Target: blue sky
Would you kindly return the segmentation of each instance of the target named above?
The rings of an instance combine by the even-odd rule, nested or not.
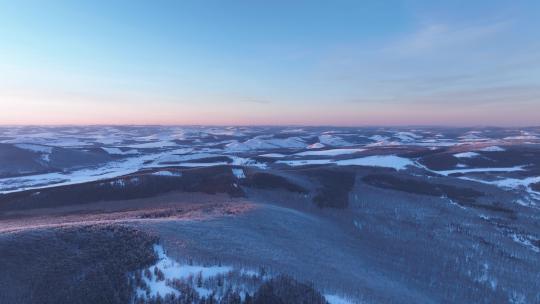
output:
[[[0,1],[0,107],[0,124],[134,123],[139,124],[269,124],[396,125],[442,124],[449,125],[540,125],[540,5],[540,1],[387,1],[70,1]]]

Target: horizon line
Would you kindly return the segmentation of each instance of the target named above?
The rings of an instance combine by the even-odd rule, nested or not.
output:
[[[101,123],[93,124],[14,124],[4,124],[0,123],[0,128],[11,127],[81,127],[85,126],[100,127],[122,126],[135,127],[313,127],[355,128],[395,127],[394,128],[414,127],[417,128],[536,128],[540,127],[540,124],[536,125],[456,125],[434,124],[400,124],[396,125],[390,124],[378,124],[354,125],[322,124],[318,125],[312,124],[133,124],[129,123],[121,124],[105,124]]]

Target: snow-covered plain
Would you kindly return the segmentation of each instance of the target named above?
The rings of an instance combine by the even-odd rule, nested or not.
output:
[[[326,173],[325,168],[301,168],[297,166],[314,165],[333,166],[327,171],[356,173],[353,189],[349,193],[351,203],[343,210],[325,209],[318,213],[351,214],[351,218],[337,218],[343,225],[347,238],[324,229],[308,229],[316,235],[316,244],[325,239],[352,240],[351,244],[366,244],[361,251],[373,248],[373,256],[378,256],[371,241],[391,244],[409,240],[404,232],[411,232],[411,248],[431,247],[425,244],[435,244],[448,251],[453,248],[452,238],[458,237],[450,224],[465,222],[467,231],[494,244],[495,255],[491,256],[483,242],[471,241],[471,235],[463,234],[469,246],[461,258],[459,248],[445,262],[456,260],[482,263],[481,267],[472,272],[469,286],[485,285],[491,290],[504,293],[520,289],[504,280],[504,265],[495,263],[500,257],[497,250],[504,250],[511,256],[534,262],[540,251],[538,234],[534,227],[534,213],[539,205],[540,140],[534,139],[537,133],[510,129],[500,130],[428,130],[376,128],[329,129],[322,127],[301,129],[260,127],[119,127],[22,128],[0,128],[0,193],[104,180],[96,184],[110,185],[117,190],[136,185],[146,180],[135,173],[156,175],[151,181],[172,183],[190,180],[190,173],[226,172],[235,187],[248,187],[252,178],[261,171],[283,175],[290,181],[316,187],[319,180],[308,174]],[[257,276],[257,271],[216,264],[211,265],[174,261],[158,245],[155,249],[161,260],[147,270],[152,274],[141,277],[148,289],[136,290],[140,297],[180,293],[166,281],[200,276],[209,280],[236,271],[244,276]],[[484,194],[476,204],[463,204],[460,199],[446,196],[408,196],[401,191],[384,191],[384,197],[372,188],[361,188],[367,175],[390,176],[406,181],[413,179],[426,184],[454,186],[458,189],[473,189]],[[441,234],[424,242],[416,242],[420,230],[426,237],[439,222],[444,223],[437,232]],[[345,294],[330,293],[325,295],[330,303],[351,303]],[[408,250],[407,260],[429,272],[431,265],[418,263],[416,250]],[[192,226],[193,239],[211,245],[217,238],[213,233],[203,242],[197,226]],[[413,269],[409,272],[403,263],[392,263],[392,267],[401,267],[397,277],[401,280],[405,274],[421,275]],[[208,296],[213,291],[209,285],[203,284],[195,289],[200,296]],[[27,171],[12,173],[4,169],[10,164],[24,166]],[[394,251],[382,257],[399,255],[405,246],[384,246]],[[302,232],[297,240],[306,235],[300,230],[308,221],[292,228],[291,233]],[[186,167],[203,167],[224,166],[218,170],[194,170]],[[254,212],[250,219],[258,224],[265,215]],[[288,212],[267,224],[275,228]],[[157,279],[153,266],[163,271],[164,280]],[[301,246],[308,252],[318,252],[319,246]],[[210,227],[222,219],[201,222]],[[86,156],[98,159],[90,164],[84,162]],[[262,237],[259,246],[273,245]],[[253,228],[245,216],[237,219]],[[325,248],[335,248],[337,243],[323,243]],[[275,250],[259,251],[252,256],[267,252],[271,257]],[[368,233],[382,238],[363,238]],[[221,250],[227,242],[214,245]],[[483,266],[484,258],[489,259],[489,266]],[[355,266],[354,262],[345,264],[345,268]],[[404,226],[398,222],[416,224],[412,226]],[[433,251],[429,254],[438,255],[444,251]],[[63,167],[62,161],[75,165]],[[378,203],[391,199],[396,203]],[[434,214],[445,214],[432,220]],[[380,226],[380,218],[388,220]],[[222,233],[221,238],[234,233]],[[8,199],[19,194],[3,196]],[[44,161],[49,154],[51,162]],[[362,271],[360,266],[354,272]]]
[[[365,157],[341,160],[324,159],[294,160],[285,160],[276,162],[292,166],[318,165],[329,164],[334,164],[340,166],[366,166],[381,167],[392,168],[398,170],[402,170],[409,166],[417,166],[414,162],[406,158],[400,157],[393,155],[376,155]]]
[[[460,159],[471,159],[483,157],[482,152],[506,152],[509,145],[539,143],[537,132],[529,130],[505,130],[501,137],[486,136],[486,130],[466,130],[447,133],[443,130],[409,129],[314,128],[238,127],[182,127],[178,126],[162,127],[111,126],[95,127],[0,127],[0,144],[9,145],[35,153],[33,161],[39,162],[43,169],[12,176],[0,174],[0,193],[85,182],[117,177],[144,169],[172,166],[187,167],[202,167],[230,165],[240,167],[254,167],[265,170],[280,164],[291,166],[316,165],[367,166],[387,167],[402,170],[415,167],[426,169],[413,157],[398,156],[381,150],[404,149],[412,147],[434,151],[448,147],[456,146],[460,152],[453,155]],[[86,152],[101,150],[112,157],[108,160],[83,166],[57,167],[63,160],[61,151],[75,151]],[[468,163],[466,167],[436,171],[447,176],[455,173],[494,172],[507,173],[524,170],[521,166],[495,168],[477,168]],[[354,154],[361,152],[370,156],[360,157]],[[55,166],[47,167],[53,158]],[[71,159],[69,163],[77,162]]]

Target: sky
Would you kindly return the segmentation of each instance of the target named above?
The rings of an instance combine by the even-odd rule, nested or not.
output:
[[[540,124],[540,1],[366,1],[154,1],[0,0],[0,124],[135,124],[218,125],[334,125],[339,126],[392,125],[519,126]]]

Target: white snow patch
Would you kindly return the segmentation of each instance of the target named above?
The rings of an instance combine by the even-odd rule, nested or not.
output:
[[[51,153],[53,148],[54,147],[49,146],[33,144],[15,144],[16,147],[22,149],[38,153]]]
[[[266,169],[267,165],[264,163],[260,163],[252,159],[235,156],[230,156],[228,157],[232,159],[232,161],[231,165],[238,166],[243,166],[256,167],[262,169]]]
[[[522,179],[511,178],[507,178],[496,180],[484,180],[475,178],[465,177],[459,177],[462,179],[469,180],[482,183],[494,185],[499,187],[503,189],[514,190],[523,190],[527,192],[530,196],[536,199],[540,199],[540,192],[535,191],[531,188],[531,184],[540,182],[540,176],[533,177],[529,177]],[[525,206],[530,206],[535,204],[528,198],[524,197],[523,199],[519,199],[513,202]],[[527,203],[524,199],[528,199]]]
[[[538,137],[534,135],[521,135],[519,136],[513,136],[503,138],[506,140],[531,140],[538,139]]]
[[[475,152],[464,152],[460,153],[454,154],[455,157],[460,158],[471,158],[475,157],[480,156],[480,154]]]
[[[308,146],[307,145],[307,149],[320,149],[325,147],[325,145],[319,142],[312,144]]]
[[[490,146],[483,148],[477,151],[490,152],[500,152],[505,151],[505,149],[499,146]]]
[[[411,132],[399,132],[393,135],[398,138],[403,142],[412,142],[421,138],[423,137]]]
[[[318,165],[329,164],[334,163],[334,161],[329,159],[324,159],[320,160],[288,160],[278,161],[275,163],[287,164],[285,165],[293,166],[297,166],[314,165]]]
[[[171,147],[176,146],[178,145],[174,142],[170,141],[154,141],[156,142],[151,142],[135,144],[128,145],[127,147],[132,148],[142,148],[140,149],[149,148],[156,148]]]
[[[353,302],[349,300],[342,297],[336,295],[326,294],[324,296],[328,303],[331,304],[354,304]]]
[[[138,151],[134,149],[126,150],[128,151],[123,151],[119,148],[113,147],[102,147],[100,148],[109,154],[114,155],[122,155],[137,154],[138,152]]]
[[[317,165],[328,164],[334,164],[344,166],[350,165],[365,166],[384,167],[393,168],[397,170],[402,170],[409,166],[413,166],[416,164],[410,160],[406,158],[399,157],[394,155],[376,155],[359,158],[342,160],[321,159],[313,160],[289,160],[279,161],[276,163],[282,163],[291,166]]]
[[[514,166],[516,167],[512,167],[490,168],[480,168],[458,169],[451,170],[437,171],[433,171],[435,172],[444,175],[448,175],[458,173],[463,173],[484,172],[507,172],[524,171],[523,166]]]
[[[539,253],[540,252],[540,248],[539,248],[532,243],[530,239],[524,236],[513,233],[511,236],[512,240],[528,248],[537,253]]]
[[[319,141],[321,144],[333,146],[351,146],[352,144],[344,140],[340,137],[329,134],[324,134],[319,136]]]
[[[142,168],[151,166],[153,167],[160,166],[155,164],[146,164],[150,161],[156,160],[167,153],[153,153],[150,154],[133,157],[117,161],[109,162],[102,166],[90,168],[86,168],[67,172],[58,172],[32,175],[27,176],[4,178],[0,178],[0,193],[6,193],[39,188],[46,188],[56,186],[76,184],[84,182],[113,178],[124,175],[130,174],[139,170]]]
[[[226,150],[231,151],[237,152],[255,150],[273,149],[282,148],[301,148],[305,147],[305,142],[301,138],[297,137],[291,137],[283,139],[279,138],[271,138],[267,139],[263,137],[256,137],[243,142],[234,141],[226,145]]]
[[[256,277],[260,275],[260,273],[256,271],[248,269],[246,269],[242,268],[240,271],[241,274],[247,276],[251,277],[255,276]]]
[[[160,170],[162,171],[157,171],[152,173],[152,175],[160,176],[173,177],[181,177],[182,175],[182,173],[180,172],[176,172],[165,170]]]
[[[378,135],[374,135],[368,138],[371,139],[371,140],[379,142],[386,141],[389,139],[387,136]]]
[[[477,136],[478,132],[469,132],[468,134],[459,137],[461,141],[469,141],[473,142],[480,141],[485,141],[486,139],[482,137]]]
[[[406,158],[401,157],[393,155],[373,155],[375,156],[370,156],[354,159],[340,160],[335,162],[338,165],[354,165],[365,166],[384,167],[393,168],[397,170],[402,170],[409,166],[415,166],[414,162]]]
[[[511,188],[527,187],[531,184],[537,183],[540,182],[540,176],[537,176],[533,177],[529,177],[522,179],[509,178],[493,181],[492,182],[492,183],[502,187]]]
[[[161,156],[155,158],[154,163],[170,163],[186,161],[201,159],[205,158],[216,157],[220,156],[222,155],[210,153],[197,153],[180,155],[178,154],[173,154],[177,152],[176,151],[173,151],[162,154]]]
[[[158,293],[163,297],[168,294],[180,295],[178,291],[171,287],[166,285],[166,280],[181,279],[185,279],[191,276],[201,276],[203,280],[220,275],[225,275],[234,269],[229,266],[204,266],[180,264],[166,255],[162,246],[158,245],[154,245],[154,250],[158,256],[158,262],[155,264],[147,268],[151,272],[153,272],[155,266],[162,271],[165,279],[159,282],[153,273],[150,279],[143,275],[145,282],[150,287],[150,297],[156,297]],[[196,288],[197,292],[202,296],[207,296],[210,292],[209,290],[202,288]],[[138,289],[137,293],[139,296],[146,297],[143,291]]]
[[[242,179],[246,177],[244,172],[243,169],[239,168],[232,168],[232,172],[235,177],[239,179]]]
[[[182,163],[178,164],[178,166],[187,167],[208,167],[215,166],[226,165],[229,163],[225,162],[211,162],[207,163],[197,162],[184,162],[186,163]]]
[[[174,260],[167,256],[162,246],[156,244],[154,247],[155,252],[158,254],[158,262],[154,265],[162,270],[166,278],[186,278],[190,275],[195,275],[201,273],[203,278],[207,278],[216,276],[220,274],[225,274],[232,271],[232,267],[228,266],[210,266],[188,265],[182,265]]]
[[[483,264],[483,268],[481,271],[481,275],[475,279],[477,282],[484,283],[491,287],[493,291],[494,290],[495,290],[498,284],[498,280],[494,277],[490,275],[489,270],[489,264],[485,263]]]
[[[273,158],[282,158],[288,156],[283,154],[277,153],[269,153],[260,155],[258,155],[262,157]]]
[[[350,154],[365,151],[365,149],[332,149],[328,150],[308,151],[297,153],[294,155],[301,156],[334,156],[346,154]]]

